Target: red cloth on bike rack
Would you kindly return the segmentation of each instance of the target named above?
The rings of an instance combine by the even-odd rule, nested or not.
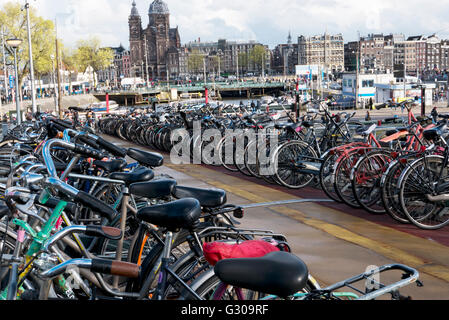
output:
[[[269,253],[277,251],[281,251],[277,247],[265,241],[257,240],[253,240],[249,241],[246,241],[240,244],[229,244],[221,242],[207,243],[204,244],[203,247],[204,256],[211,266],[215,266],[220,260],[238,258],[258,258],[263,257]]]

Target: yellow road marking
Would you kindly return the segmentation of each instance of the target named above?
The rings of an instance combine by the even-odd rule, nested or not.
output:
[[[321,220],[308,217],[301,211],[283,206],[279,207],[271,207],[268,209],[289,217],[309,226],[324,232],[337,238],[355,244],[359,246],[373,251],[398,263],[402,263],[419,270],[419,271],[443,280],[449,283],[449,268],[422,259],[403,250],[394,247],[385,243],[362,236],[347,229]],[[182,171],[186,174],[201,181],[203,181],[217,188],[219,188],[255,203],[262,203],[267,202],[267,198],[237,187],[229,185],[216,181],[204,174],[205,168],[196,166],[196,168],[192,167],[166,165],[175,170]],[[275,194],[276,196],[291,197],[290,195],[274,189],[263,186],[256,185],[256,189],[260,190],[264,194],[270,194],[270,198]],[[367,221],[369,223],[384,230],[400,232],[393,229],[375,224]],[[242,181],[240,178],[230,177],[236,181]],[[197,173],[195,169],[200,169],[203,173]],[[285,199],[277,198],[277,200],[289,200]],[[246,185],[252,183],[245,181]]]

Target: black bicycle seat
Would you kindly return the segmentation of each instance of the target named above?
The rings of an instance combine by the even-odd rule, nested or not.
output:
[[[95,160],[93,163],[95,166],[107,172],[111,172],[120,171],[124,169],[126,167],[127,163],[124,159],[118,159],[116,160],[109,161],[105,161]]]
[[[146,207],[138,211],[137,216],[140,219],[146,222],[162,227],[164,227],[171,231],[175,231],[179,229],[190,229],[194,228],[201,214],[201,206],[197,199],[187,198],[165,204]]]
[[[135,184],[130,185],[129,190],[130,194],[150,199],[158,199],[167,197],[171,196],[177,183],[175,180],[167,179],[158,180],[147,182],[133,183]]]
[[[139,149],[129,148],[127,154],[128,156],[137,161],[142,165],[154,168],[154,167],[158,167],[162,166],[164,162],[164,158],[161,154],[150,152],[138,150]]]
[[[447,124],[445,123],[442,124],[434,128],[426,130],[423,133],[423,135],[426,140],[433,141],[438,139],[447,129]]]
[[[119,172],[111,173],[109,176],[110,179],[124,181],[125,185],[129,186],[130,185],[134,183],[148,181],[154,178],[154,172],[151,170],[143,167],[138,169],[133,172],[127,173],[129,172]]]
[[[276,295],[282,298],[286,298],[305,288],[307,284],[309,272],[307,266],[301,259],[290,253],[284,252],[272,252],[261,258],[228,259],[219,261],[215,267],[214,271],[221,281],[232,286],[256,291]]]
[[[219,207],[223,205],[227,202],[227,196],[225,191],[220,189],[206,189],[194,188],[190,187],[176,186],[172,195],[178,199],[188,198],[192,198],[197,199],[200,203],[202,207],[210,208],[214,208]]]
[[[385,133],[387,137],[391,136],[399,132],[399,131],[398,129],[395,129],[391,130],[386,131],[386,133]]]

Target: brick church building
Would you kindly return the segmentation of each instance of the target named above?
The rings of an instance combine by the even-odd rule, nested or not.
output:
[[[135,1],[133,1],[132,6],[131,13],[129,17],[129,29],[131,76],[146,78],[148,72],[148,79],[153,79],[157,78],[162,79],[166,78],[170,63],[169,59],[178,53],[181,47],[181,43],[178,28],[170,28],[170,14],[167,4],[160,0],[154,0],[149,7],[149,22],[145,30],[142,26],[142,20],[137,9]]]

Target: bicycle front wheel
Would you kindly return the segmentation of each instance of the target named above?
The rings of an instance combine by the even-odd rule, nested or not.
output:
[[[380,183],[384,169],[392,160],[389,150],[377,150],[368,154],[359,160],[355,167],[351,178],[354,197],[359,204],[368,212],[374,214],[385,214],[386,210],[382,203]]]
[[[307,143],[300,141],[292,141],[284,144],[275,152],[273,164],[275,167],[275,174],[278,181],[283,185],[291,189],[299,189],[308,186],[319,173],[319,169],[320,163],[316,162],[318,158],[317,153]]]
[[[408,219],[416,226],[422,229],[431,230],[441,229],[449,224],[449,202],[444,200],[431,200],[431,197],[441,196],[449,193],[449,172],[448,167],[443,167],[444,157],[432,155],[433,156],[427,156],[417,160],[404,172],[400,181],[400,192],[399,196],[401,205],[404,212]]]

